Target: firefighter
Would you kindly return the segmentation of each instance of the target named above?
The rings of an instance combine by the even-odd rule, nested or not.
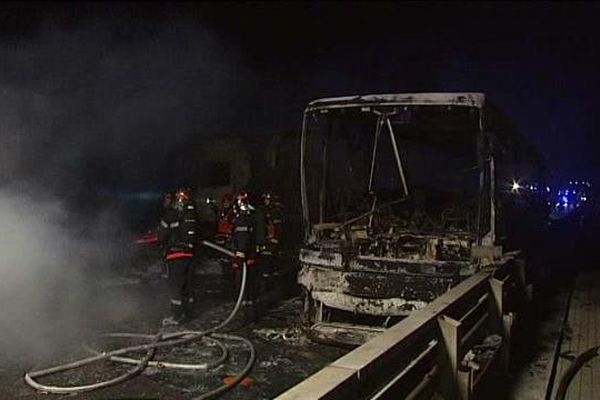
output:
[[[170,209],[173,202],[174,201],[175,191],[171,189],[164,194],[162,205],[162,210],[163,214]],[[161,273],[160,277],[163,279],[168,279],[168,265],[166,259],[161,265]],[[158,229],[154,232],[158,233]],[[157,241],[158,239],[157,235],[156,237]]]
[[[174,197],[174,193],[171,189],[170,191],[166,192],[163,198],[163,203],[162,205],[164,210],[165,210],[169,209],[173,201]]]
[[[261,195],[262,205],[261,209],[262,213],[264,231],[257,234],[258,242],[259,240],[257,251],[260,255],[260,267],[264,282],[269,282],[274,284],[268,285],[274,288],[279,286],[279,281],[280,273],[277,267],[277,258],[279,254],[281,238],[281,229],[283,221],[282,217],[281,206],[276,200],[272,192],[266,191]]]
[[[230,244],[234,226],[235,215],[233,205],[233,195],[228,193],[221,198],[221,207],[218,213],[217,231],[215,237],[215,242],[220,245],[230,248]]]
[[[218,217],[215,237],[215,241],[217,244],[230,249],[232,248],[232,237],[233,233],[235,216],[234,209],[234,198],[232,194],[228,193],[222,196],[220,207],[217,211],[217,217]],[[218,258],[218,262],[221,268],[223,279],[227,282],[233,282],[234,280],[233,272],[231,266],[231,259],[225,255]],[[236,289],[234,285],[231,288],[234,292]]]
[[[194,300],[192,294],[193,262],[194,255],[200,242],[198,232],[198,217],[196,208],[192,200],[192,194],[190,188],[181,188],[175,191],[171,203],[160,222],[158,233],[158,240],[164,248],[168,274],[168,281],[170,297],[171,316],[165,318],[162,322],[164,326],[178,325],[188,320],[190,307]]]
[[[256,224],[261,220],[256,218],[256,210],[251,204],[248,193],[242,192],[236,196],[236,200],[234,206],[235,217],[232,238],[232,245],[235,252],[235,257],[233,263],[234,280],[238,289],[240,288],[243,261],[247,266],[247,275],[245,293],[242,305],[249,307],[246,315],[250,314],[250,319],[256,320],[258,314],[257,303],[257,284],[258,274],[256,268],[256,251],[257,241],[256,237],[257,229],[261,229],[260,224]]]

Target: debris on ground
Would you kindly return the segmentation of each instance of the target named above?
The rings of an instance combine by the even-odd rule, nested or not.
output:
[[[302,329],[298,327],[290,327],[286,328],[266,328],[254,329],[253,332],[255,335],[267,341],[283,341],[292,344],[302,344],[307,338]]]
[[[472,347],[463,358],[462,365],[476,371],[478,371],[481,367],[486,365],[494,356],[502,345],[502,336],[495,334],[488,336],[479,344]]]
[[[256,384],[255,380],[251,377],[244,377],[239,383],[239,385],[246,387],[250,387]],[[232,385],[236,382],[237,376],[228,375],[223,378],[222,381],[225,385]]]

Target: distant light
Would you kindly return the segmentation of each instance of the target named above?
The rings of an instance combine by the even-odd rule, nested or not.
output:
[[[572,186],[573,182],[574,181],[569,181],[569,185],[570,183]]]
[[[514,181],[513,181],[511,189],[513,192],[517,192],[518,190],[522,188],[520,184],[518,182]]]
[[[587,201],[587,197],[583,196],[581,198],[582,201]]]
[[[547,185],[546,187],[546,192],[549,193],[550,191],[550,189]]]

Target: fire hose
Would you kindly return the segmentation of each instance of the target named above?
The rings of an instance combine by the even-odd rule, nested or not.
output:
[[[587,363],[594,358],[599,355],[600,346],[595,346],[579,354],[567,369],[560,380],[555,398],[555,400],[564,400],[568,391],[569,386],[571,382],[583,366]]]
[[[240,288],[236,303],[226,319],[212,328],[202,331],[159,332],[155,334],[121,333],[110,333],[99,336],[107,338],[130,338],[146,340],[150,343],[119,348],[111,351],[100,352],[88,346],[84,347],[94,355],[76,361],[41,370],[27,372],[24,377],[27,384],[37,390],[48,393],[59,394],[72,394],[96,390],[121,383],[141,373],[148,367],[171,368],[201,370],[210,369],[222,364],[228,358],[228,352],[225,346],[219,339],[231,340],[241,342],[249,349],[249,358],[241,372],[228,384],[222,386],[193,398],[193,400],[202,400],[215,397],[236,386],[250,371],[254,363],[256,356],[255,348],[249,340],[240,336],[216,332],[230,323],[239,310],[245,293],[247,277],[247,266],[245,260],[242,265],[242,276]],[[77,386],[52,386],[39,383],[36,379],[46,376],[82,367],[103,360],[135,365],[132,369],[114,378],[90,384]],[[221,356],[212,362],[196,364],[186,364],[152,360],[157,349],[169,347],[192,342],[202,340],[214,343],[221,350]],[[233,257],[234,253],[227,249],[207,241],[203,241],[203,245]],[[123,356],[128,353],[146,351],[145,355],[139,359]]]

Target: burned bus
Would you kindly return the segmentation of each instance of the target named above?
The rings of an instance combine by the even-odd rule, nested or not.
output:
[[[304,316],[312,324],[360,316],[369,324],[384,324],[422,307],[485,265],[491,263],[515,243],[510,242],[499,204],[515,194],[509,189],[514,180],[542,182],[541,159],[505,116],[480,93],[413,93],[405,94],[368,95],[321,99],[310,102],[304,113],[301,149],[301,192],[304,229],[304,244],[301,250],[298,280],[305,294]]]

